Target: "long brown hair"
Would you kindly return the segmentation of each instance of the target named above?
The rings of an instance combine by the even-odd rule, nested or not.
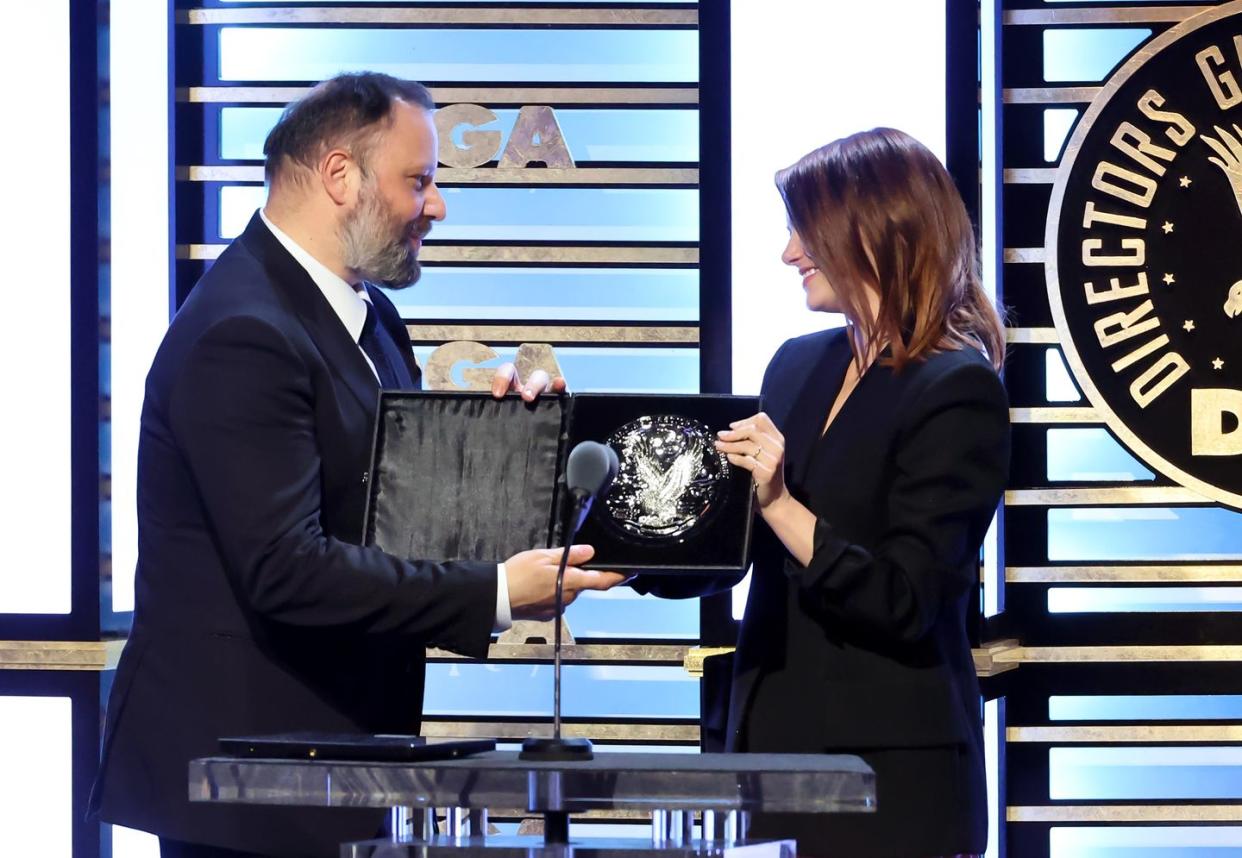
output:
[[[813,151],[776,175],[776,184],[784,200],[791,227],[799,233],[805,251],[828,280],[857,329],[851,343],[861,364],[864,348],[889,344],[894,370],[939,351],[973,347],[984,351],[998,371],[1004,362],[1005,340],[1002,320],[980,283],[974,231],[960,196],[945,168],[925,146],[900,130],[878,128],[839,139]],[[872,286],[880,295],[878,311],[874,316],[864,290]]]

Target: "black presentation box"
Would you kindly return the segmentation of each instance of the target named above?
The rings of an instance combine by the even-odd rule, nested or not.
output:
[[[655,415],[670,425],[700,424],[711,433],[761,410],[758,396],[619,394],[583,394],[543,397],[531,404],[512,394],[500,400],[480,392],[383,392],[378,407],[364,541],[397,556],[435,560],[502,560],[528,548],[560,545],[566,501],[564,470],[569,452],[582,440],[606,443],[620,429]],[[749,472],[725,463],[718,473],[728,477],[715,483],[697,523],[680,534],[653,536],[622,524],[598,499],[574,541],[593,545],[597,553],[588,567],[633,572],[735,573],[744,571],[749,563],[753,494]],[[648,456],[630,456],[632,462],[644,460],[651,486],[674,469],[652,471]]]

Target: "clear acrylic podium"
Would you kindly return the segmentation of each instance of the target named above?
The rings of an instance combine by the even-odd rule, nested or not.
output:
[[[859,757],[836,755],[596,753],[594,760],[578,762],[533,762],[520,760],[515,752],[496,751],[463,759],[416,763],[384,763],[215,757],[191,761],[188,774],[191,801],[334,807],[390,808],[393,837],[342,845],[341,858],[641,858],[648,855],[795,858],[793,840],[751,842],[745,835],[751,811],[814,813],[871,812],[875,807],[875,775]],[[569,838],[569,814],[593,810],[647,811],[652,813],[651,838]],[[543,816],[544,835],[487,836],[488,809]],[[701,814],[701,837],[691,838],[695,813]],[[448,820],[447,834],[437,830],[437,813]]]

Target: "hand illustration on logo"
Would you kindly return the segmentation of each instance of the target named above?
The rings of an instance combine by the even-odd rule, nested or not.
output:
[[[1223,307],[1224,311],[1229,318],[1234,318],[1242,313],[1242,281],[1238,281],[1232,285],[1228,294],[1228,298]]]
[[[1200,139],[1211,148],[1220,157],[1209,157],[1209,161],[1221,169],[1226,174],[1240,211],[1242,211],[1242,128],[1233,123],[1233,133],[1219,126],[1213,127],[1220,140],[1200,134]]]

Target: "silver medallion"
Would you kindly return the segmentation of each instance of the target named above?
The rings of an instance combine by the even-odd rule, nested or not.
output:
[[[605,508],[612,521],[628,534],[646,539],[666,539],[680,537],[711,516],[724,501],[730,477],[730,468],[726,456],[715,449],[713,435],[709,427],[698,421],[674,415],[642,416],[620,427],[606,440],[619,457],[619,471],[605,500]]]

